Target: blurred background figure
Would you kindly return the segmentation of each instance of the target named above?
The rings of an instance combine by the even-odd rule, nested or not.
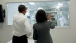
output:
[[[45,11],[43,10],[38,10],[36,14],[36,22],[38,22],[33,25],[33,31],[34,29],[33,34],[33,39],[36,40],[36,43],[53,43],[52,36],[51,38],[50,31],[50,27],[51,29],[55,28],[55,26],[51,21],[47,21],[47,17]],[[50,18],[49,20],[51,20]],[[48,18],[49,18],[49,17],[48,16]]]
[[[60,25],[63,26],[65,26],[66,22],[64,17],[61,15],[60,14],[60,18],[58,20],[60,21]]]

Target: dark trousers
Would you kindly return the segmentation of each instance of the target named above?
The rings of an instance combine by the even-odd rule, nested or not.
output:
[[[28,43],[28,40],[26,36],[24,35],[19,37],[17,36],[13,36],[12,41],[12,43]]]

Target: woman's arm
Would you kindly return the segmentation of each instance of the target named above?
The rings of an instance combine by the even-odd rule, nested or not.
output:
[[[55,23],[51,21],[49,21],[50,27],[52,29],[56,28],[55,27]]]
[[[33,26],[33,39],[36,40],[37,40],[37,32],[35,28],[35,26]]]

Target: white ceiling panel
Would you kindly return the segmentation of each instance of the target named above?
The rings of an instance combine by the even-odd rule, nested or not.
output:
[[[69,4],[68,1],[63,1],[59,2],[33,2],[36,4],[34,5],[29,4],[29,2],[26,4],[24,5],[28,6],[28,8],[32,10],[36,10],[40,7],[44,9],[49,9],[54,8],[59,4],[57,3],[62,3],[63,4],[62,7],[64,9],[69,8]]]

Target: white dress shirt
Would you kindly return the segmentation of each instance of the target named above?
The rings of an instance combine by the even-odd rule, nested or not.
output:
[[[25,18],[24,14],[20,13],[15,15],[14,14],[13,22],[14,28],[13,35],[17,36],[21,36],[26,34],[28,37],[32,34],[32,27],[31,27],[27,18]]]

